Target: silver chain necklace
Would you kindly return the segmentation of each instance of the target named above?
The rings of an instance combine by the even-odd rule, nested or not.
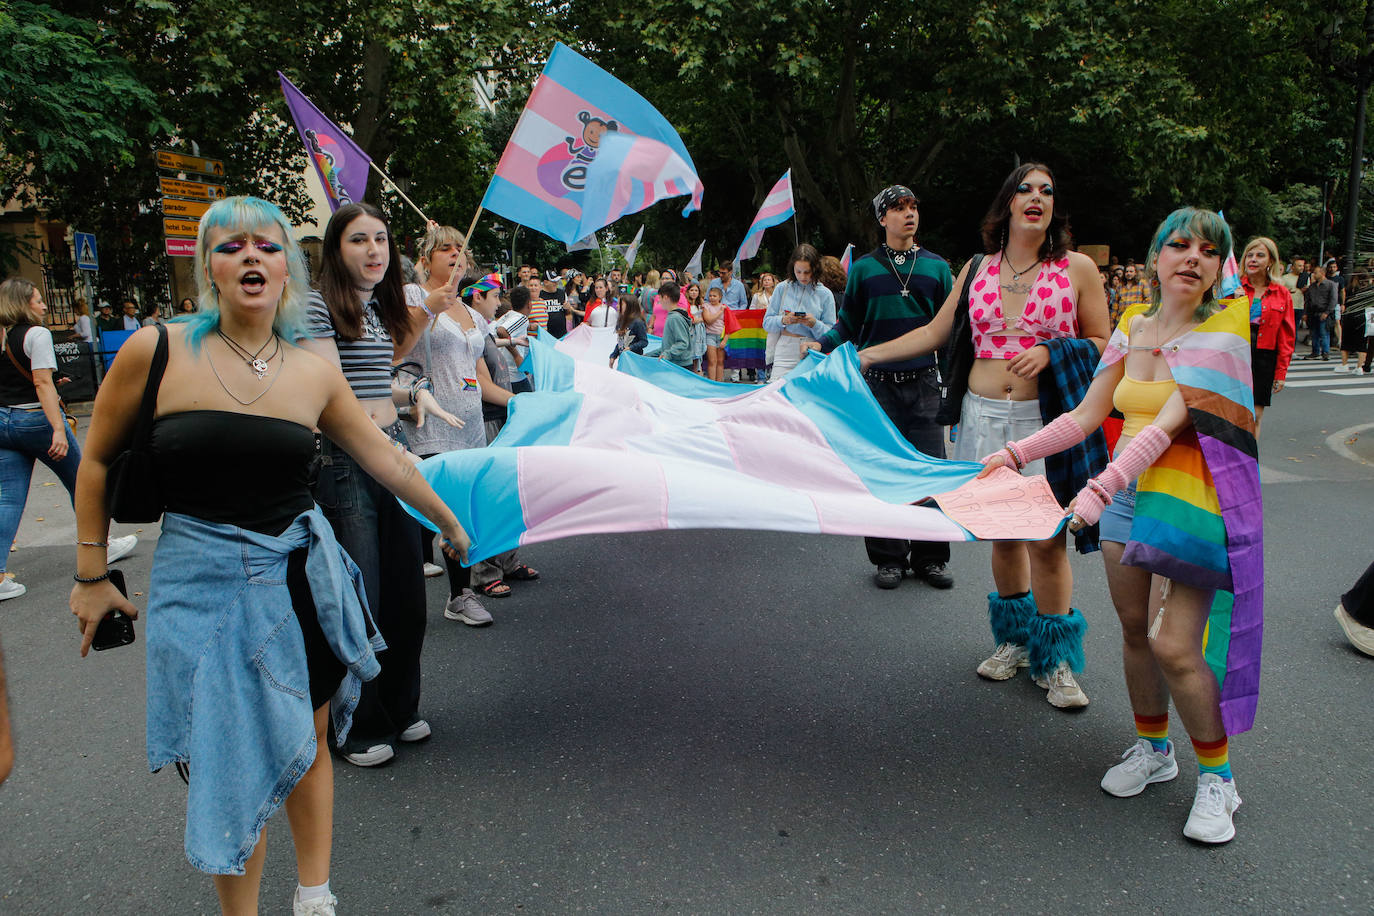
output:
[[[218,371],[208,350],[204,354],[218,382],[228,395],[242,406],[250,406],[269,392],[284,369],[285,354],[279,345],[269,361],[279,353],[281,358],[278,369],[266,386],[258,395],[249,400],[245,401],[238,397],[224,382]]]
[[[893,273],[901,285],[900,294],[904,299],[910,296],[909,284],[914,277],[915,267],[914,258],[911,270],[904,278],[896,265],[905,263],[907,253],[900,253],[894,258],[891,249],[884,245],[885,253]]]

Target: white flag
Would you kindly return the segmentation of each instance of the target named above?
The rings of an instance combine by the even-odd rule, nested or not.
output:
[[[640,246],[644,229],[642,224],[636,235],[624,254],[627,262],[626,273],[632,272]]]
[[[704,240],[703,240],[687,265],[684,269],[684,276],[690,276],[695,277],[700,276],[703,272],[703,266],[702,261],[704,250]]]

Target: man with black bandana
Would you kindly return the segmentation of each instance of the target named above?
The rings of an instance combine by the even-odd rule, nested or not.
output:
[[[802,347],[827,352],[850,340],[860,349],[891,340],[930,322],[951,291],[952,277],[947,261],[916,244],[915,235],[919,220],[918,202],[912,190],[896,184],[883,190],[873,200],[874,214],[885,233],[884,244],[853,262],[834,327],[818,341],[805,342]],[[935,419],[940,400],[939,375],[934,355],[876,366],[864,371],[864,378],[879,404],[905,438],[919,451],[939,459],[945,457],[941,425]],[[946,568],[950,555],[949,543],[865,537],[868,558],[877,568],[873,581],[879,588],[897,588],[906,570],[935,588],[949,589],[954,583]]]

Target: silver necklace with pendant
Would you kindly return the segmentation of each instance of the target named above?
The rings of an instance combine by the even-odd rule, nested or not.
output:
[[[893,273],[901,285],[900,293],[903,298],[908,298],[910,294],[909,285],[914,276],[915,266],[913,257],[913,266],[904,278],[897,266],[905,263],[908,256],[914,252],[915,248],[905,252],[895,252],[884,244],[884,250]]]
[[[255,374],[258,380],[264,379],[269,369],[270,361],[276,356],[280,346],[279,339],[275,333],[255,352],[251,353],[223,332],[217,329],[216,333],[231,349],[238,356],[246,362]],[[278,348],[265,360],[261,358],[261,354],[272,341],[278,341]]]

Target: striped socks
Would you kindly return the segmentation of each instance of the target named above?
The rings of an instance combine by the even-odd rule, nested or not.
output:
[[[1228,740],[1224,735],[1220,740],[1208,742],[1191,739],[1198,761],[1200,773],[1212,773],[1227,781],[1231,781],[1233,776],[1229,762]]]
[[[1138,737],[1149,741],[1155,751],[1162,754],[1166,753],[1168,745],[1168,713],[1156,716],[1146,716],[1135,714],[1135,720]]]

